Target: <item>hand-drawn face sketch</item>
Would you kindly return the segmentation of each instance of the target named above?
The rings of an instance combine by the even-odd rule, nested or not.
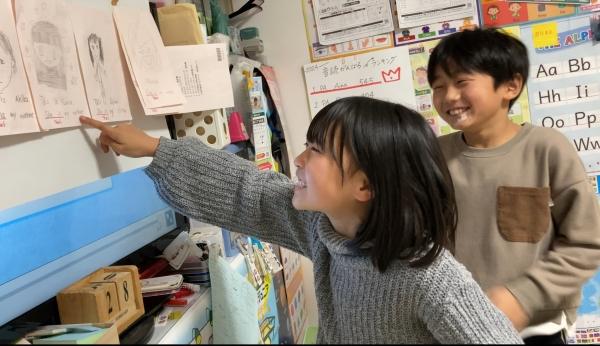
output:
[[[17,71],[16,63],[13,52],[12,47],[8,38],[4,33],[0,31],[0,94],[9,86],[13,76]]]
[[[88,47],[90,58],[93,68],[94,74],[94,78],[98,83],[101,94],[102,100],[106,105],[106,85],[105,81],[107,76],[106,71],[104,64],[104,54],[102,46],[102,41],[100,37],[94,33],[91,33],[88,37]]]
[[[146,70],[151,71],[155,69],[160,68],[160,60],[155,46],[154,48],[153,42],[149,40],[143,40],[136,46],[136,55],[141,66]]]
[[[161,62],[158,50],[154,42],[150,36],[149,38],[147,33],[152,29],[148,29],[145,22],[141,21],[135,23],[135,29],[130,32],[135,33],[135,39],[132,41],[135,42],[134,54],[141,67],[148,71],[156,71],[157,69],[161,69]]]
[[[60,34],[58,28],[52,23],[45,21],[38,21],[32,27],[31,32],[34,54],[34,59],[36,74],[38,82],[52,88],[67,90],[66,78],[63,55],[63,47]]]

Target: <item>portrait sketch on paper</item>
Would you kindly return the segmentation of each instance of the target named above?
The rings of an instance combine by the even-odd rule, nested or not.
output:
[[[107,87],[106,83],[107,79],[107,74],[105,66],[104,55],[102,44],[102,39],[95,33],[91,33],[88,37],[87,41],[88,43],[88,48],[91,64],[92,65],[94,78],[98,84],[98,90],[99,88],[103,104],[107,104]]]
[[[140,37],[133,42],[136,42],[135,53],[136,59],[140,66],[147,71],[152,71],[161,68],[160,58],[157,49],[154,45],[153,41],[147,38],[137,36]]]
[[[17,66],[12,46],[8,37],[5,33],[0,31],[0,94],[9,86],[13,77],[17,71]]]
[[[39,21],[34,23],[31,29],[31,37],[33,46],[34,54],[33,53],[37,80],[39,84],[42,84],[52,88],[66,90],[67,86],[66,75],[63,54],[63,46],[59,30],[55,24],[45,21]]]

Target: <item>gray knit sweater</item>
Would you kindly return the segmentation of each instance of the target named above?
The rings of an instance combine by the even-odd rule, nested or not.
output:
[[[258,171],[253,163],[221,150],[210,149],[199,141],[191,138],[177,141],[161,138],[154,160],[146,169],[162,198],[179,212],[196,219],[234,231],[247,234],[300,253],[313,261],[315,285],[319,316],[318,342],[326,343],[522,343],[521,338],[506,317],[491,304],[469,273],[447,252],[442,253],[434,263],[425,268],[410,268],[405,261],[394,261],[384,273],[380,273],[371,263],[370,258],[360,255],[351,247],[348,239],[336,233],[327,217],[321,213],[295,210],[292,205],[293,186],[286,176],[270,171]]]

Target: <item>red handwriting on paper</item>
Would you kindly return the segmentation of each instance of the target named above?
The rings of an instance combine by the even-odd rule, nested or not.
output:
[[[389,82],[399,81],[401,79],[400,76],[401,68],[397,67],[395,70],[381,71],[382,79],[383,77],[384,82],[388,83]]]

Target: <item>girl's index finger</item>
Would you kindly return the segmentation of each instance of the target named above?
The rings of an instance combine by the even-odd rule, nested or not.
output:
[[[84,116],[80,116],[79,119],[82,124],[90,126],[97,129],[101,131],[105,131],[109,129],[110,128],[103,123],[89,117]]]

